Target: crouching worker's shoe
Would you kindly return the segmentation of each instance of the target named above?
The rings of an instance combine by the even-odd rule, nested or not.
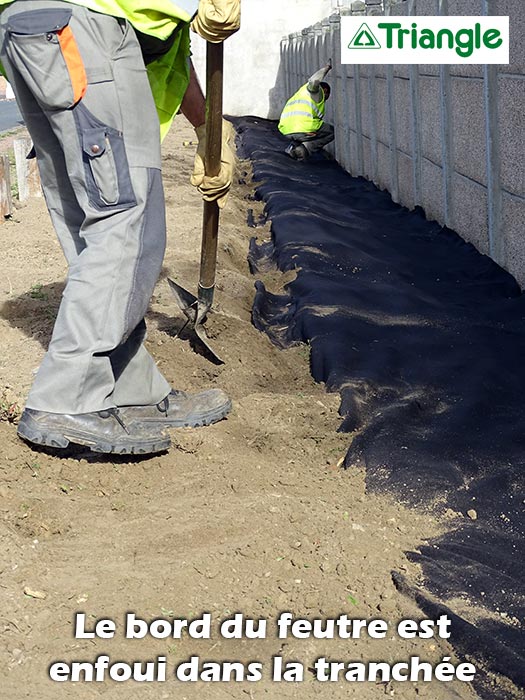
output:
[[[160,426],[146,425],[138,421],[125,419],[117,408],[113,408],[96,412],[73,415],[67,414],[50,413],[27,408],[23,412],[18,427],[18,435],[27,441],[37,444],[57,448],[65,448],[71,443],[86,446],[95,452],[121,454],[148,454],[162,452],[170,447],[170,437],[163,433]]]
[[[286,147],[285,152],[286,154],[295,160],[303,161],[307,160],[309,156],[309,152],[307,148],[301,143],[296,142],[292,142]]]
[[[174,390],[162,401],[155,405],[124,407],[120,409],[125,419],[137,420],[146,425],[157,424],[167,427],[197,427],[209,425],[222,419],[230,412],[232,405],[228,396],[221,389],[211,389],[192,394]]]

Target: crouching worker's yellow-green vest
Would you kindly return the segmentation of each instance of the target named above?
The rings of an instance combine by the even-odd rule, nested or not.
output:
[[[317,132],[321,127],[323,123],[325,114],[325,99],[324,92],[320,87],[321,98],[320,102],[315,102],[307,87],[308,83],[306,83],[288,100],[282,112],[278,126],[279,131],[284,135],[306,132],[306,133]]]

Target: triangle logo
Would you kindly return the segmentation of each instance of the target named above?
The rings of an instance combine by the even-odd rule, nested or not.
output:
[[[367,23],[363,23],[358,30],[348,45],[348,49],[380,49],[381,45],[373,33]]]

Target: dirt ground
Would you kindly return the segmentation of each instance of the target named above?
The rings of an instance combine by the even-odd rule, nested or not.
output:
[[[148,459],[102,458],[80,449],[54,454],[31,448],[16,437],[16,418],[48,342],[67,270],[42,199],[32,199],[0,226],[0,390],[2,397],[0,429],[0,673],[2,696],[8,700],[78,698],[239,698],[362,698],[475,698],[472,689],[465,683],[384,683],[318,682],[309,669],[320,655],[336,661],[401,661],[415,655],[437,663],[454,652],[442,639],[400,639],[394,632],[399,619],[423,617],[414,605],[395,591],[391,578],[392,569],[417,577],[418,571],[403,554],[443,530],[431,515],[405,509],[389,499],[365,493],[363,471],[339,468],[351,437],[339,433],[338,398],[310,379],[307,346],[280,351],[250,324],[250,310],[255,286],[246,261],[248,242],[255,231],[246,224],[248,207],[258,215],[263,206],[251,200],[252,184],[236,184],[221,220],[216,313],[207,321],[208,336],[226,363],[219,368],[192,351],[187,341],[174,337],[182,322],[165,278],[170,275],[189,288],[196,289],[200,244],[201,200],[189,183],[194,147],[183,144],[195,136],[181,116],[163,146],[169,241],[164,270],[151,303],[148,346],[165,375],[179,389],[190,390],[218,385],[230,393],[234,407],[228,419],[205,429],[173,430],[171,451]],[[47,675],[53,661],[92,660],[107,653],[113,661],[147,661],[166,655],[169,670],[165,682],[139,684],[132,682],[54,683]],[[276,639],[274,620],[283,610],[303,618],[382,618],[390,624],[386,639]],[[143,619],[195,618],[212,613],[212,639],[124,639],[124,615],[131,610]],[[260,682],[182,682],[173,678],[173,668],[193,655],[207,661],[260,661],[264,666]],[[217,622],[237,613],[268,620],[267,639],[227,640],[217,634]],[[74,639],[73,619],[76,612],[85,612],[88,626],[100,618],[112,618],[118,625],[114,639]],[[304,682],[271,682],[270,669],[274,655],[305,664]],[[264,279],[274,291],[282,288],[285,278]],[[269,227],[254,229],[259,237],[269,236]]]

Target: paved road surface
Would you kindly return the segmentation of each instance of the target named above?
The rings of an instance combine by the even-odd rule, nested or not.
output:
[[[0,133],[4,132],[23,125],[23,121],[19,111],[15,100],[0,100]]]

